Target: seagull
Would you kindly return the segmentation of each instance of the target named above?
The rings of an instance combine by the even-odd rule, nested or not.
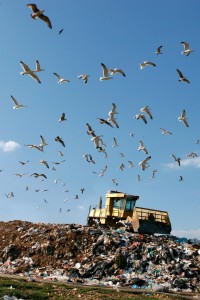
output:
[[[11,95],[11,97],[14,103],[13,109],[17,109],[25,107],[28,107],[21,104],[19,104],[17,100]]]
[[[46,180],[47,178],[47,176],[45,174],[41,173],[42,174],[36,173],[34,173],[29,176],[34,176],[36,178],[40,177],[40,176],[45,178]]]
[[[183,176],[179,176],[179,181],[183,181]]]
[[[104,176],[104,172],[105,173],[107,169],[107,164],[102,170],[102,171],[99,175],[100,177]]]
[[[39,72],[44,71],[46,70],[42,69],[38,60],[36,60],[36,70],[33,71],[35,72]]]
[[[184,109],[181,114],[182,115],[178,117],[178,120],[181,122],[182,121],[186,127],[189,127],[187,120],[189,118],[186,118],[186,113],[185,109]]]
[[[122,153],[119,153],[122,158],[124,158],[126,156]]]
[[[67,82],[71,82],[67,79],[62,78],[59,74],[58,74],[54,72],[53,74],[58,78],[58,84],[61,84]]]
[[[163,46],[162,45],[158,47],[155,53],[155,54],[160,55],[158,54],[162,54],[161,49]]]
[[[20,63],[24,71],[19,73],[22,75],[26,75],[26,74],[33,78],[35,80],[39,83],[41,83],[40,79],[38,77],[35,73],[35,71],[30,69],[27,64],[26,64],[21,61],[20,62]]]
[[[64,29],[61,29],[59,32],[60,35],[62,33]]]
[[[45,165],[49,170],[49,166],[47,162],[48,161],[43,160],[40,160],[40,164],[41,164]]]
[[[190,84],[189,80],[184,76],[183,76],[182,72],[178,69],[176,69],[178,73],[179,77],[179,82],[182,81],[186,82],[186,83]]]
[[[22,165],[24,165],[30,161],[28,159],[26,162],[20,161],[18,162]]]
[[[126,77],[126,75],[123,70],[122,70],[118,68],[113,68],[115,69],[111,69],[109,70],[112,76],[115,75],[117,74],[115,73],[118,73],[122,75],[124,77]]]
[[[57,136],[55,139],[55,141],[60,142],[63,147],[65,147],[65,144],[61,137]]]
[[[3,194],[8,198],[14,197],[14,193],[12,192],[7,193],[9,194]]]
[[[38,150],[43,152],[43,146],[42,148],[39,144],[39,146],[34,144],[26,144],[24,145],[32,149],[34,148]]]
[[[141,178],[139,174],[137,176],[137,181],[141,181]]]
[[[75,199],[80,199],[78,195],[77,196],[76,194]]]
[[[92,128],[89,123],[86,123],[87,129],[88,127],[87,134],[93,136],[94,138],[95,134],[95,131],[92,130]]]
[[[199,138],[198,140],[197,138],[196,144],[199,144],[200,142]]]
[[[36,20],[38,18],[39,18],[46,23],[49,28],[52,29],[52,25],[49,18],[43,14],[44,10],[39,10],[36,5],[37,4],[27,4],[26,6],[32,9],[33,13],[31,15],[32,18]]]
[[[118,185],[118,183],[117,183],[115,178],[112,178],[113,185],[114,183],[117,187]]]
[[[152,62],[148,61],[144,61],[144,62],[140,64],[140,69],[144,69],[145,66],[152,66],[156,67],[156,64]]]
[[[155,177],[155,173],[158,171],[156,169],[152,171],[152,175],[151,178],[154,179]]]
[[[140,140],[139,142],[140,144],[137,150],[140,151],[142,151],[146,154],[148,154],[148,152],[142,141]]]
[[[122,163],[119,167],[120,170],[123,171],[125,167],[126,166]]]
[[[192,50],[187,42],[181,42],[182,46],[183,44],[184,50],[180,53],[187,56],[191,55],[189,54],[195,50]]]
[[[191,157],[194,158],[199,156],[194,152],[192,152],[188,154],[187,153],[186,157]]]
[[[146,118],[144,114],[136,114],[135,117],[137,120],[142,119],[143,120],[146,125],[147,123],[147,122]]]
[[[151,119],[153,119],[153,117],[150,111],[150,110],[149,106],[146,106],[140,109],[141,112],[145,112],[149,117]]]
[[[108,121],[102,118],[96,118],[99,120],[100,124],[107,124],[109,126],[113,128],[112,124]]]
[[[100,77],[101,82],[102,80],[106,80],[113,79],[113,77],[110,77],[108,72],[108,68],[104,65],[106,64],[101,63],[101,64],[103,71],[103,77]]]
[[[175,161],[176,162],[177,162],[179,166],[181,165],[180,161],[181,163],[181,158],[180,157],[178,158],[173,154],[171,154],[171,157],[173,157]]]
[[[89,155],[89,162],[93,163],[94,165],[95,163],[95,162],[92,157],[90,153]]]
[[[160,128],[162,132],[162,134],[166,134],[171,135],[173,134],[169,131],[165,129],[161,128]]]
[[[28,191],[29,189],[28,185],[27,187],[26,185],[25,191]]]
[[[133,138],[134,134],[135,133],[130,132],[132,133],[129,134],[131,138]]]
[[[66,121],[67,119],[65,117],[65,113],[62,113],[58,121],[61,123],[62,121]]]
[[[110,111],[109,114],[110,117],[106,120],[109,122],[112,122],[118,129],[119,127],[119,126],[114,116],[115,114],[114,113]]]
[[[40,135],[41,142],[39,146],[42,148],[43,148],[43,147],[48,145],[46,142],[46,141],[42,135]]]
[[[64,156],[63,152],[59,151],[59,156],[62,157]]]
[[[116,110],[116,104],[114,103],[112,103],[112,106],[111,111],[109,111],[108,115],[110,116],[111,113],[114,114],[118,114],[118,112]]]
[[[140,163],[139,161],[139,166],[141,166],[142,170],[144,170],[149,167],[148,161],[151,159],[151,156],[148,157],[142,161]]]
[[[85,190],[85,188],[81,188],[80,190],[82,194],[83,194],[83,193]]]
[[[94,138],[93,136],[91,140],[93,141],[95,148],[100,149],[98,148],[102,148],[100,146],[100,142],[103,146],[104,145],[103,140],[102,141],[101,136],[94,136]]]
[[[82,74],[78,76],[78,78],[83,80],[86,85],[88,82],[88,78],[91,76],[87,74]]]
[[[128,167],[130,168],[134,167],[134,163],[133,165],[132,161],[128,160],[130,161],[128,161],[129,165]]]
[[[114,144],[113,143],[112,147],[116,147],[120,145],[118,144],[116,138],[115,137],[113,138]]]
[[[23,176],[27,174],[28,173],[15,173],[17,174],[12,174],[16,176],[17,176],[21,178]]]

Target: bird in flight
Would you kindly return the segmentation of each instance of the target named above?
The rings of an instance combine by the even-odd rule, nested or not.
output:
[[[178,119],[180,122],[184,122],[182,123],[187,127],[189,127],[187,120],[189,118],[186,117],[186,113],[185,109],[184,109],[181,114],[182,115],[178,117]]]
[[[107,67],[106,68],[105,64],[101,63],[102,68],[103,72],[103,77],[100,77],[101,82],[102,80],[106,80],[113,79],[113,77],[109,76],[109,71]]]
[[[40,136],[41,142],[39,146],[43,149],[43,147],[47,146],[49,144],[47,144],[45,139],[41,134]]]
[[[62,78],[59,74],[58,74],[54,72],[53,74],[58,78],[58,84],[61,84],[67,82],[71,82],[67,79]]]
[[[150,110],[149,106],[146,106],[140,109],[141,112],[145,112],[149,117],[151,119],[153,119],[153,117],[150,111]]]
[[[140,69],[144,69],[145,66],[152,66],[156,67],[156,64],[152,62],[148,61],[144,61],[144,62],[140,64]]]
[[[160,128],[162,132],[162,134],[166,134],[171,135],[173,134],[169,131],[165,129],[161,128]]]
[[[42,69],[38,60],[36,60],[36,70],[35,68],[34,72],[39,72],[44,71],[46,70]]]
[[[17,100],[11,95],[11,99],[13,100],[14,104],[13,109],[17,109],[25,107],[28,107],[21,104],[19,104]]]
[[[57,136],[55,139],[55,141],[60,142],[63,147],[65,147],[65,144],[61,137]]]
[[[78,78],[83,80],[86,85],[88,82],[88,78],[91,76],[87,74],[82,74],[78,76]]]
[[[179,77],[179,82],[181,82],[182,81],[187,83],[190,84],[190,82],[182,73],[178,68],[177,70]]]
[[[33,13],[32,12],[31,16],[35,21],[38,17],[39,18],[46,23],[49,28],[52,29],[52,25],[50,19],[46,16],[43,14],[44,10],[39,10],[36,5],[37,4],[27,4],[26,6],[30,8],[31,8]]]
[[[136,150],[141,151],[142,151],[146,154],[148,154],[148,152],[142,141],[140,139],[139,144],[140,142],[138,149]]]
[[[147,122],[146,118],[144,114],[136,114],[135,117],[137,120],[142,119],[143,120],[146,125],[147,123]]]
[[[65,117],[65,113],[62,113],[58,121],[61,123],[62,121],[66,121],[67,119]]]
[[[160,55],[158,54],[162,54],[161,50],[163,46],[162,45],[158,47],[155,53],[155,54]]]
[[[45,174],[41,173],[42,174],[36,173],[34,173],[29,176],[34,176],[36,178],[40,177],[40,176],[45,178],[46,180],[47,178],[47,176]]]
[[[113,127],[111,123],[109,121],[102,118],[96,118],[99,120],[100,124],[107,124],[108,126]]]
[[[25,62],[20,61],[20,63],[24,71],[19,73],[22,75],[26,75],[26,74],[33,78],[35,80],[39,83],[41,83],[41,82],[39,78],[35,73],[35,71],[30,69],[27,64],[23,63]]]
[[[60,29],[62,30],[59,30],[59,34],[61,34],[62,33],[64,29]]]
[[[143,170],[144,170],[149,167],[148,161],[151,159],[151,156],[148,157],[142,161],[138,163],[140,164],[139,165],[142,169]]]
[[[195,50],[193,50],[191,49],[189,45],[189,43],[185,42],[181,42],[182,46],[183,44],[184,50],[180,53],[187,56],[191,55],[189,54]]]
[[[40,164],[41,164],[45,165],[49,170],[49,167],[48,162],[44,160],[40,160]]]
[[[118,73],[122,75],[124,77],[126,77],[126,75],[123,70],[118,68],[113,68],[115,69],[111,69],[109,70],[112,76],[116,75],[116,73]]]
[[[175,161],[176,162],[177,162],[180,167],[181,164],[181,158],[180,157],[178,158],[173,154],[171,154],[171,157],[173,157]]]

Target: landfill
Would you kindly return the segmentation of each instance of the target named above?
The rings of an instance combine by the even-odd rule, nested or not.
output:
[[[35,223],[15,220],[17,221],[0,222],[0,234],[1,238],[0,251],[0,273],[13,275],[28,276],[30,281],[36,279],[56,281],[62,281],[87,285],[98,285],[137,289],[151,289],[156,292],[166,292],[170,291],[177,292],[181,291],[195,293],[200,293],[200,241],[195,239],[191,240],[170,235],[145,235],[133,233],[122,228],[115,229],[113,228],[90,227],[77,224],[55,224]]]

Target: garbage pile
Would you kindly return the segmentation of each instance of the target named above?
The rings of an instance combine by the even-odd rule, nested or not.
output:
[[[94,228],[76,224],[67,225],[65,224],[54,224],[34,223],[23,221],[12,221],[8,222],[0,222],[0,234],[1,238],[0,249],[0,273],[28,276],[31,281],[35,278],[54,280],[64,280],[67,282],[81,283],[91,285],[106,285],[118,287],[122,287],[152,289],[155,291],[177,291],[200,292],[200,242],[197,240],[189,240],[171,236],[161,236],[134,234],[122,228],[116,229]]]

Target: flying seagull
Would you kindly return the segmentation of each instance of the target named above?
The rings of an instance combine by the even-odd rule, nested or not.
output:
[[[107,80],[112,79],[114,78],[109,76],[108,68],[104,65],[106,64],[101,63],[102,68],[103,72],[103,77],[100,77],[101,82],[103,80]]]
[[[188,154],[187,153],[186,157],[191,157],[194,158],[199,156],[194,152],[192,152]]]
[[[150,111],[150,110],[149,106],[146,106],[140,109],[141,112],[145,112],[149,117],[151,119],[153,119],[153,117]]]
[[[126,77],[126,75],[123,70],[118,68],[113,68],[115,69],[111,69],[109,70],[112,76],[115,75],[117,74],[115,73],[118,73],[122,75],[124,77]]]
[[[45,178],[46,180],[47,178],[47,176],[45,174],[41,173],[42,174],[36,173],[34,173],[29,176],[34,176],[36,178],[40,177],[40,176]]]
[[[55,139],[55,141],[60,142],[63,147],[65,147],[65,144],[61,137],[57,136]]]
[[[36,70],[35,68],[34,72],[39,72],[44,71],[46,70],[42,69],[38,60],[36,60]]]
[[[59,74],[58,74],[54,72],[53,74],[58,78],[58,84],[61,84],[67,82],[71,82],[67,79],[62,78]]]
[[[42,135],[40,135],[41,142],[39,146],[42,148],[48,145],[46,142],[46,141]]]
[[[78,76],[78,78],[83,80],[85,84],[88,83],[88,78],[91,76],[87,74],[82,74]]]
[[[141,151],[142,151],[146,154],[148,154],[148,152],[142,141],[140,139],[139,144],[140,142],[138,149],[136,150]]]
[[[129,160],[129,162],[128,160],[129,166],[127,167],[131,168],[135,166],[134,165],[133,162]]]
[[[179,166],[181,165],[180,161],[181,163],[181,158],[180,157],[178,158],[173,154],[171,154],[171,157],[173,157],[175,161],[176,162],[177,162]]]
[[[185,109],[184,109],[181,114],[182,115],[178,117],[178,119],[181,123],[181,120],[185,126],[188,127],[189,127],[187,120],[189,118],[186,117],[186,113]]]
[[[60,29],[62,30],[59,30],[59,34],[61,34],[62,33],[64,29]]]
[[[189,45],[189,43],[185,42],[181,42],[182,46],[183,44],[184,50],[180,53],[187,56],[191,55],[189,54],[195,50],[193,50],[191,49]]]
[[[40,160],[40,164],[41,164],[45,165],[49,170],[49,166],[47,162],[48,161],[43,160]]]
[[[13,100],[14,104],[13,109],[17,109],[25,107],[28,107],[21,104],[19,104],[17,100],[11,95],[11,99]]]
[[[143,120],[146,125],[147,123],[147,122],[146,118],[144,114],[136,114],[135,117],[137,120],[142,119]]]
[[[116,138],[114,136],[113,140],[114,142],[112,146],[112,147],[116,147],[120,145],[118,144]]]
[[[62,121],[66,121],[67,119],[65,117],[65,113],[62,113],[58,121],[61,123]]]
[[[156,64],[152,62],[148,61],[144,61],[144,62],[140,64],[140,69],[144,69],[145,66],[152,66],[156,67]]]
[[[38,17],[39,18],[46,23],[49,28],[52,29],[52,25],[48,17],[43,14],[44,10],[39,10],[36,5],[37,4],[27,4],[26,6],[32,9],[33,13],[32,12],[31,16],[35,21]]]
[[[30,69],[27,64],[26,64],[21,61],[20,62],[20,63],[24,71],[19,73],[22,75],[26,75],[26,74],[33,78],[35,80],[39,83],[41,83],[40,79],[38,77],[35,73],[35,71]]]
[[[140,164],[139,165],[142,169],[143,170],[144,170],[149,167],[148,161],[151,159],[151,156],[148,157],[142,161],[138,163]]]
[[[116,104],[114,103],[112,103],[112,106],[111,111],[109,111],[108,115],[110,115],[110,113],[114,114],[118,114],[118,112],[116,110]]]
[[[158,47],[155,53],[155,54],[160,55],[158,54],[162,54],[161,49],[163,46],[162,45]]]
[[[179,82],[182,81],[187,83],[190,84],[189,80],[185,77],[179,69],[176,69],[178,73],[179,77]]]
[[[161,128],[160,128],[162,132],[162,134],[166,134],[171,135],[173,134],[169,131],[165,129]]]
[[[100,124],[107,124],[108,126],[113,127],[111,123],[109,121],[102,118],[96,118],[99,120]]]
[[[43,152],[43,147],[39,146],[41,145],[30,144],[26,144],[24,145],[32,149],[34,148],[38,150]]]

